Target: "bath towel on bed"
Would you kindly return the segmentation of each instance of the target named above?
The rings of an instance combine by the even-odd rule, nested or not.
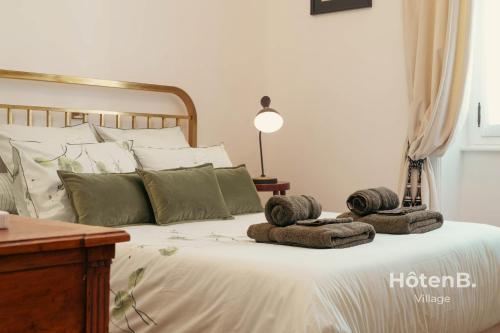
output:
[[[351,217],[356,221],[367,223],[373,226],[377,233],[396,234],[408,234],[425,233],[440,228],[443,224],[443,217],[441,213],[432,211],[424,210],[420,207],[414,209],[415,210],[408,213],[400,212],[395,212],[391,213],[385,212],[363,216],[358,215],[352,212],[349,212],[339,215],[340,218]]]
[[[382,215],[393,215],[391,216],[398,215],[405,215],[414,212],[419,211],[423,211],[427,210],[427,205],[424,204],[422,205],[410,207],[400,207],[395,209],[378,211],[377,214]]]
[[[353,219],[349,217],[345,218],[329,218],[313,219],[297,221],[295,225],[305,226],[309,226],[313,227],[317,226],[321,226],[329,224],[333,224],[348,223],[353,222]]]
[[[265,207],[265,215],[268,222],[277,226],[286,226],[294,224],[299,220],[316,219],[321,215],[322,210],[321,206],[317,200],[310,196],[304,195],[298,196],[274,196],[269,199]]]
[[[285,245],[322,249],[334,249],[346,248],[372,242],[375,236],[375,230],[371,225],[360,222],[337,223],[314,226],[310,226],[292,225],[284,227],[277,227],[269,223],[264,223],[251,225],[247,231],[247,235],[258,242],[267,243],[275,243]]]

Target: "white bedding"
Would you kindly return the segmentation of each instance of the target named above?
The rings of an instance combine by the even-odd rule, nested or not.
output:
[[[238,217],[234,220],[196,222],[163,227],[155,226],[124,227],[132,236],[131,242],[117,245],[116,257],[111,268],[111,287],[122,301],[116,306],[112,295],[110,332],[273,332],[279,333],[308,332],[451,332],[456,333],[479,332],[500,322],[500,228],[470,223],[446,222],[443,228],[426,234],[397,236],[378,234],[373,243],[342,250],[318,250],[256,243],[245,236],[249,224],[265,221],[262,213]],[[469,273],[477,288],[428,288],[390,287],[390,272],[397,276],[412,272],[433,276],[456,276],[458,272]],[[451,297],[450,303],[419,303],[416,298],[421,295]]]

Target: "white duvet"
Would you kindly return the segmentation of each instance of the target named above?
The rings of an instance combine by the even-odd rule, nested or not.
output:
[[[266,333],[347,332],[432,332],[469,333],[480,332],[500,322],[500,228],[477,224],[448,222],[440,229],[426,234],[397,236],[378,234],[373,243],[351,248],[323,250],[255,243],[246,236],[247,226],[264,221],[262,213],[238,217],[234,220],[197,222],[167,226],[138,226],[125,228],[132,236],[131,242],[117,245],[116,258],[112,264],[111,275],[112,298],[110,332],[262,332]],[[407,277],[411,274],[440,277],[467,273],[476,287],[462,288],[443,287],[433,288],[401,286],[397,279],[393,289],[390,285],[391,272],[394,278]],[[415,280],[409,279],[411,286]]]

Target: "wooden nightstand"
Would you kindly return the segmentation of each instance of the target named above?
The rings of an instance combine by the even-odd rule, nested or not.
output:
[[[258,192],[273,192],[273,195],[286,195],[286,191],[291,189],[290,188],[290,182],[282,181],[277,182],[279,183],[273,184],[255,184],[256,188]]]
[[[127,241],[131,238],[126,232],[118,229],[95,227],[69,223],[25,218],[11,215],[8,223],[9,229],[0,231],[0,332],[67,332],[108,333],[110,288],[109,284],[111,260],[115,253],[115,243]]]

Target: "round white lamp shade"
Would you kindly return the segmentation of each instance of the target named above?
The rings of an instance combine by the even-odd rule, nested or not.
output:
[[[282,117],[276,110],[269,108],[265,108],[258,113],[254,120],[254,124],[256,128],[260,131],[264,133],[272,133],[278,131],[283,126],[284,122]]]

